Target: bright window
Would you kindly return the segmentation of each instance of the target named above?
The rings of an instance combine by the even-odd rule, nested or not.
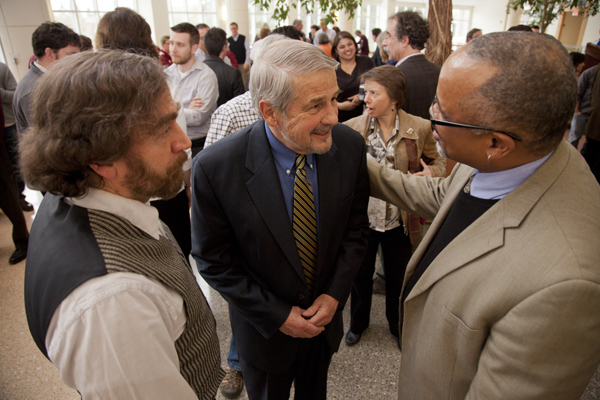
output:
[[[460,46],[466,43],[466,37],[471,28],[472,7],[454,7],[452,11],[452,32],[453,36],[452,41],[452,46],[454,50]]]
[[[313,25],[320,26],[320,19],[326,17],[326,13],[321,10],[320,7],[315,7],[312,13],[306,13],[305,9],[298,4],[298,19],[301,19],[303,22],[303,30],[308,39],[308,34],[311,32],[310,27]],[[331,29],[333,25],[329,24],[327,29]]]
[[[534,24],[533,23],[533,19],[530,14],[531,8],[530,4],[525,4],[520,15],[519,20],[519,24],[526,25]]]
[[[169,21],[170,26],[173,26],[183,22],[187,22],[196,25],[202,23],[204,23],[211,27],[218,26],[217,5],[216,0],[167,0],[168,7]]]
[[[407,11],[412,11],[421,13],[421,15],[425,18],[427,18],[428,6],[425,5],[425,3],[413,3],[401,2],[397,2],[395,8],[395,13]]]
[[[112,11],[117,7],[126,7],[131,9],[137,11],[137,0],[50,0],[50,2],[55,22],[60,22],[66,25],[79,34],[85,35],[94,41],[97,29],[98,22],[106,12]]]
[[[361,7],[356,10],[354,22],[355,24],[354,30],[360,30],[368,39],[370,52],[375,51],[376,45],[372,37],[371,30],[375,28],[379,28],[385,31],[386,27],[382,21],[381,11],[382,7],[381,4],[372,4],[364,3]],[[385,21],[384,17],[383,21]],[[353,36],[354,32],[352,32]]]
[[[271,19],[272,11],[266,10],[261,10],[260,4],[256,4],[251,0],[248,5],[249,14],[250,22],[249,37],[248,38],[249,44],[252,44],[259,33],[264,24],[267,24],[272,31],[275,27],[277,22],[273,19]],[[287,21],[284,23],[280,23],[281,26],[288,25]]]

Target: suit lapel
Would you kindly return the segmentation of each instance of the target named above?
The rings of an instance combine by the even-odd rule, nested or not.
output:
[[[457,269],[495,249],[501,247],[504,243],[505,229],[517,228],[568,164],[570,145],[563,141],[548,160],[522,184],[501,200],[468,227],[450,243],[441,252],[426,270],[406,299],[408,301],[427,290],[435,283],[446,275]],[[471,168],[460,166],[465,169],[459,176],[457,170],[456,183],[451,185],[452,189],[448,194],[424,241],[415,253],[409,264],[406,276],[411,276],[431,242],[439,230],[453,205],[459,192],[464,186],[470,175]]]
[[[337,196],[339,192],[340,178],[340,167],[338,162],[334,157],[338,149],[334,142],[329,152],[323,155],[316,155],[317,163],[319,194],[319,224],[317,268],[318,274],[324,271],[323,264],[327,255],[328,243],[334,228],[335,217],[339,200]],[[319,275],[316,280],[319,281]]]
[[[275,240],[286,256],[288,260],[303,280],[305,279],[288,215],[283,196],[279,179],[264,126],[264,120],[260,119],[249,132],[248,150],[245,168],[254,174],[246,183],[247,189],[257,209]],[[268,188],[276,188],[269,191]]]

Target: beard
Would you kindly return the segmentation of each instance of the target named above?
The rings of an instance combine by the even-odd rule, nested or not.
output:
[[[436,148],[441,157],[447,158],[447,156],[445,152],[442,148],[439,142],[440,141],[436,141]]]
[[[182,64],[186,64],[191,58],[193,54],[190,50],[190,53],[183,55],[179,55],[177,59],[173,55],[172,57],[175,63],[179,65]]]
[[[330,149],[332,144],[332,137],[331,134],[324,143],[324,147],[318,147],[314,142],[313,144],[312,136],[309,135],[309,142],[308,146],[298,142],[295,138],[290,135],[287,130],[287,124],[285,124],[285,128],[280,128],[280,132],[283,137],[288,141],[292,143],[296,148],[301,150],[309,154],[313,153],[316,154],[323,154],[327,153]],[[311,133],[320,133],[322,134],[332,130],[333,125],[321,125],[313,130]]]
[[[128,173],[125,179],[125,183],[132,194],[142,198],[147,198],[158,197],[165,200],[175,197],[181,188],[184,176],[182,168],[187,159],[187,153],[182,152],[175,162],[162,174],[152,170],[135,154],[132,154],[126,158],[126,164],[128,168]]]

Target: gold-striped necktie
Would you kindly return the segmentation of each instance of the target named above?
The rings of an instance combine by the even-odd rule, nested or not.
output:
[[[293,210],[293,232],[304,272],[309,288],[312,292],[314,288],[316,275],[315,270],[317,255],[317,225],[314,199],[312,189],[305,173],[306,155],[298,154],[295,161],[296,171],[295,180]]]

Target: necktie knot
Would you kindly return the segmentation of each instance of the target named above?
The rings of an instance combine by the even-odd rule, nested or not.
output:
[[[302,154],[297,154],[295,160],[295,166],[297,170],[301,170],[304,169],[306,162],[306,155]]]

